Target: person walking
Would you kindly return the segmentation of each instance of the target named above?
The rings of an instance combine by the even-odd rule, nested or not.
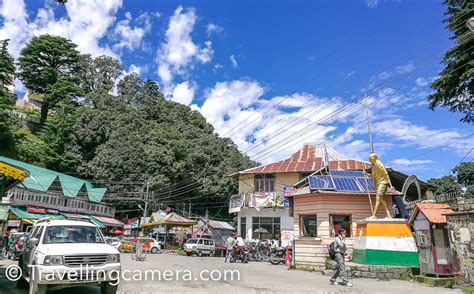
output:
[[[335,260],[337,264],[332,276],[330,280],[330,284],[335,285],[339,284],[345,286],[350,287],[354,286],[349,282],[345,265],[345,257],[347,254],[347,249],[345,243],[346,234],[346,230],[340,228],[339,234],[335,239],[334,249],[335,253]],[[337,283],[336,280],[339,276],[342,279],[342,283]]]
[[[236,241],[234,238],[234,234],[233,234],[229,236],[226,241],[226,248],[225,263],[229,260],[227,259],[232,259],[233,246],[235,245]]]

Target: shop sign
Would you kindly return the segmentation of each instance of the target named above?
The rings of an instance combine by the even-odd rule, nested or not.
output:
[[[8,220],[7,222],[7,226],[10,227],[18,227],[20,226],[20,222],[22,221],[19,220]]]
[[[42,207],[30,205],[28,205],[27,208],[27,212],[30,213],[45,214],[47,213],[47,209]]]
[[[59,214],[59,211],[55,209],[50,209],[38,206],[31,205],[27,205],[27,212],[29,213],[46,214]]]

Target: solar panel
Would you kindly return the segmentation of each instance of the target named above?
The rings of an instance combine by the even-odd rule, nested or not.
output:
[[[330,176],[324,175],[318,175],[316,176],[310,176],[308,177],[309,185],[310,190],[318,190],[316,189],[325,190],[331,190],[335,189],[332,181]]]
[[[343,178],[333,177],[333,180],[336,187],[336,190],[341,191],[350,191],[359,192],[361,191],[355,179],[353,178]]]
[[[363,189],[363,191],[367,192],[366,179],[362,177],[357,177],[357,180]],[[369,192],[375,192],[375,189],[372,181],[371,178],[366,178],[367,179],[367,183],[369,190]]]
[[[339,170],[330,170],[330,174],[334,176],[354,177],[363,177],[363,172],[361,171],[357,171]]]

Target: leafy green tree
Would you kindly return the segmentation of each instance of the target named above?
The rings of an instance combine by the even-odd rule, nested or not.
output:
[[[457,181],[456,177],[452,175],[447,175],[449,176],[444,176],[440,178],[433,178],[429,180],[428,179],[428,183],[435,185],[437,187],[435,191],[435,195],[442,195],[446,194],[457,193],[461,194],[462,192],[461,186],[457,183]]]
[[[453,171],[456,175],[457,179],[457,182],[461,185],[466,188],[466,192],[465,194],[470,196],[474,196],[474,162],[462,162],[461,164],[456,167]]]
[[[75,125],[79,111],[77,107],[71,103],[62,103],[56,110],[54,113],[49,116],[40,134],[40,138],[44,143],[44,162],[46,167],[50,169],[66,172],[75,172],[76,163],[73,157],[72,157],[65,151],[67,146],[71,140],[71,134]]]
[[[447,108],[450,112],[461,112],[465,116],[460,120],[467,123],[474,123],[474,51],[472,48],[474,44],[473,34],[466,25],[467,20],[474,15],[474,6],[470,0],[445,0],[444,4],[448,7],[445,13],[446,17],[447,26],[453,33],[452,39],[455,43],[454,47],[446,52],[443,61],[445,67],[436,80],[431,85],[436,92],[428,96],[429,108],[434,109],[439,106]]]
[[[81,93],[81,89],[78,86],[79,82],[78,73],[80,70],[80,55],[76,48],[78,46],[66,38],[45,34],[47,35],[35,36],[21,51],[18,61],[20,78],[28,90],[34,93],[44,95],[44,99],[42,104],[40,122],[42,124],[46,121],[49,109],[54,107],[59,102],[67,99],[71,100]]]
[[[113,89],[115,80],[119,77],[123,70],[123,65],[116,59],[112,57],[104,55],[92,58],[90,54],[81,56],[81,67],[82,69],[79,74],[81,81],[81,86],[86,94],[93,92],[102,92],[109,93]]]
[[[13,79],[15,71],[14,60],[8,51],[8,46],[9,40],[0,40],[0,109],[10,108],[13,104],[14,100],[14,95],[8,90],[7,86],[12,85],[13,83]]]

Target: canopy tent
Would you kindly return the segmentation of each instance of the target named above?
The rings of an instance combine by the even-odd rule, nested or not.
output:
[[[20,219],[26,223],[31,224],[33,224],[35,220],[41,219],[44,218],[61,219],[65,219],[66,218],[62,215],[56,214],[44,214],[32,213],[28,212],[22,208],[18,207],[10,207],[10,211],[13,213]]]
[[[153,214],[151,221],[148,223],[142,224],[141,227],[146,227],[150,226],[163,225],[185,226],[191,226],[197,224],[197,222],[179,215],[173,212],[170,213],[160,218],[156,219],[155,218],[156,214]]]
[[[94,219],[95,219],[101,223],[105,226],[114,227],[123,227],[124,225],[125,224],[116,219],[108,217],[98,216],[90,216]]]

